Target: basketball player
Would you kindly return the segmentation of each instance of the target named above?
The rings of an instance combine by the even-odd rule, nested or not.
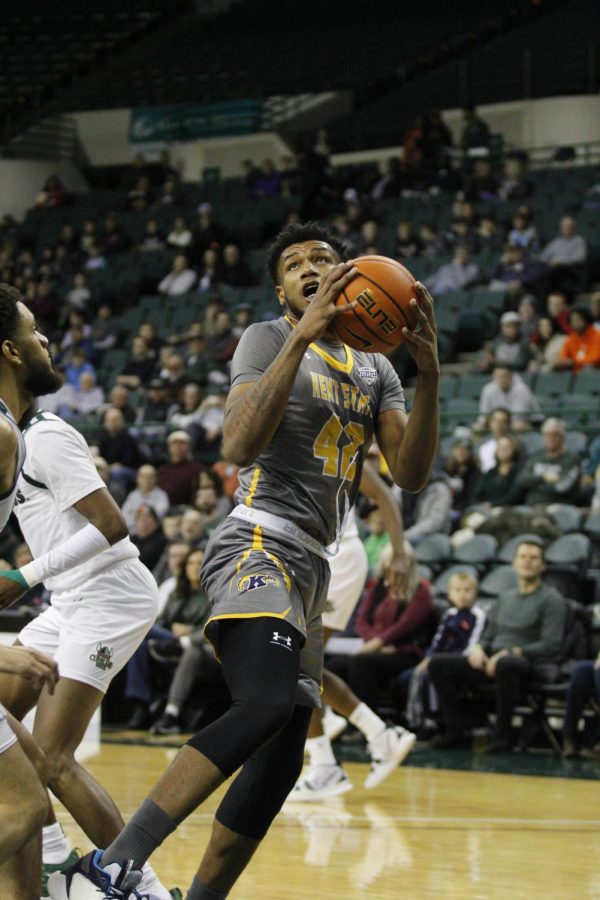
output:
[[[73,757],[111,681],[136,650],[156,617],[159,591],[149,571],[140,563],[138,550],[130,540],[122,514],[98,474],[86,442],[77,431],[53,413],[36,412],[33,404],[21,420],[27,457],[17,483],[15,510],[23,535],[34,557],[32,562],[19,569],[0,573],[0,607],[7,607],[32,586],[42,581],[52,593],[52,606],[22,629],[16,645],[50,655],[58,665],[62,676],[52,695],[39,681],[30,682],[11,674],[0,674],[0,698],[18,721],[36,705],[33,737],[47,757],[48,784],[94,844],[111,842],[123,827],[123,820],[109,795]],[[55,860],[68,858],[70,849],[51,811],[44,830],[44,849]],[[170,896],[149,866],[143,873],[141,886],[151,900],[170,900]]]
[[[30,736],[7,712],[0,703],[0,897],[18,897],[24,900],[38,900],[41,874],[41,829],[47,816],[49,801],[44,784],[43,758]],[[58,390],[63,380],[53,368],[47,349],[48,340],[36,330],[34,318],[22,301],[20,293],[8,285],[0,284],[0,532],[4,528],[12,511],[17,490],[17,480],[25,459],[25,444],[17,423],[37,392],[48,393]],[[32,649],[0,647],[0,672],[9,673],[17,680],[40,688],[46,683],[48,692],[52,693],[58,679],[58,666],[49,656]]]
[[[416,742],[416,736],[406,729],[390,727],[369,707],[361,701],[339,676],[325,669],[323,673],[323,687],[322,698],[328,706],[325,710],[313,708],[306,747],[309,763],[288,798],[290,802],[320,800],[352,790],[352,785],[341,765],[336,760],[331,743],[347,726],[346,718],[366,737],[371,760],[371,769],[364,786],[370,790],[379,785],[406,757]],[[329,559],[331,574],[326,609],[322,615],[325,646],[334,631],[343,631],[347,626],[364,587],[368,567],[366,551],[358,533],[353,507],[337,553]],[[367,461],[362,470],[360,491],[376,501],[386,529],[391,538],[390,590],[402,597],[409,561],[405,549],[402,520],[398,505],[391,491]],[[332,714],[330,706],[345,717]]]
[[[233,702],[226,713],[187,742],[120,835],[105,851],[96,849],[62,874],[51,874],[48,885],[52,900],[80,900],[89,896],[124,897],[136,887],[140,866],[182,821],[222,783],[242,767],[218,808],[209,844],[186,898],[225,898],[248,863],[299,776],[312,706],[318,706],[323,654],[321,613],[327,598],[330,565],[324,548],[335,540],[358,489],[363,459],[375,433],[394,480],[407,490],[418,491],[427,483],[438,440],[438,364],[432,299],[420,284],[413,304],[421,331],[403,334],[420,370],[411,418],[407,422],[401,385],[389,361],[383,356],[354,351],[339,342],[329,326],[335,316],[349,307],[335,307],[335,299],[357,273],[350,262],[342,262],[344,246],[324,228],[311,223],[283,230],[270,249],[269,268],[284,315],[277,320],[252,325],[243,333],[232,363],[232,386],[226,405],[223,439],[225,458],[242,467],[236,507],[209,539],[202,574],[213,608],[205,629],[220,659]]]

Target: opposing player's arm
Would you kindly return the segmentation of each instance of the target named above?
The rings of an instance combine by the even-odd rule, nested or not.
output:
[[[397,410],[388,410],[380,414],[376,426],[377,441],[395,482],[408,492],[418,492],[426,486],[436,453],[439,437],[439,366],[433,300],[425,287],[417,282],[416,287],[417,298],[411,302],[417,314],[420,331],[414,332],[404,327],[403,332],[408,350],[416,361],[418,370],[417,386],[410,416],[407,421],[406,416]]]
[[[404,532],[403,523],[398,504],[389,487],[368,462],[363,467],[359,491],[375,501],[381,514],[385,528],[389,535],[393,553],[390,569],[389,582],[392,590],[397,596],[402,596],[406,581],[410,562],[404,546]]]
[[[16,434],[14,430],[4,418],[0,418],[0,494],[6,494],[11,488],[15,477],[18,448],[18,442]]]

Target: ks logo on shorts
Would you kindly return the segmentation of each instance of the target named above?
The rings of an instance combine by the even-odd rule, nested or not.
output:
[[[265,573],[245,575],[238,580],[238,592],[245,593],[254,590],[264,588],[269,586],[280,587],[280,581],[273,575]]]
[[[361,366],[356,369],[358,374],[367,385],[373,384],[376,380],[378,376],[377,370],[369,366]]]
[[[89,658],[99,669],[103,670],[111,669],[113,666],[111,659],[115,650],[99,643],[96,648],[96,653],[92,653]]]

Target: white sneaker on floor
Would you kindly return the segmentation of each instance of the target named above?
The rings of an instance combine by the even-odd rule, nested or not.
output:
[[[322,720],[323,729],[326,736],[330,741],[334,741],[338,737],[345,731],[348,726],[348,721],[343,716],[337,715],[328,705],[325,709]]]
[[[322,766],[309,769],[302,775],[289,795],[286,802],[301,802],[322,800],[348,792],[352,789],[352,784],[341,766],[334,765],[330,766]]]
[[[377,787],[393,771],[401,764],[413,747],[416,741],[416,735],[409,731],[398,726],[387,727],[374,741],[369,743],[369,749],[371,757],[371,770],[364,783],[365,788],[370,789]]]

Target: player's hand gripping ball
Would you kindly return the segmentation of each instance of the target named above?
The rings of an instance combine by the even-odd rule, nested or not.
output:
[[[413,330],[417,323],[417,317],[410,305],[410,300],[416,297],[414,276],[401,264],[390,258],[376,255],[358,257],[352,263],[359,273],[346,287],[336,300],[336,305],[357,301],[357,307],[332,319],[332,327],[340,339],[352,348],[369,352],[389,353],[404,341],[403,326]]]

